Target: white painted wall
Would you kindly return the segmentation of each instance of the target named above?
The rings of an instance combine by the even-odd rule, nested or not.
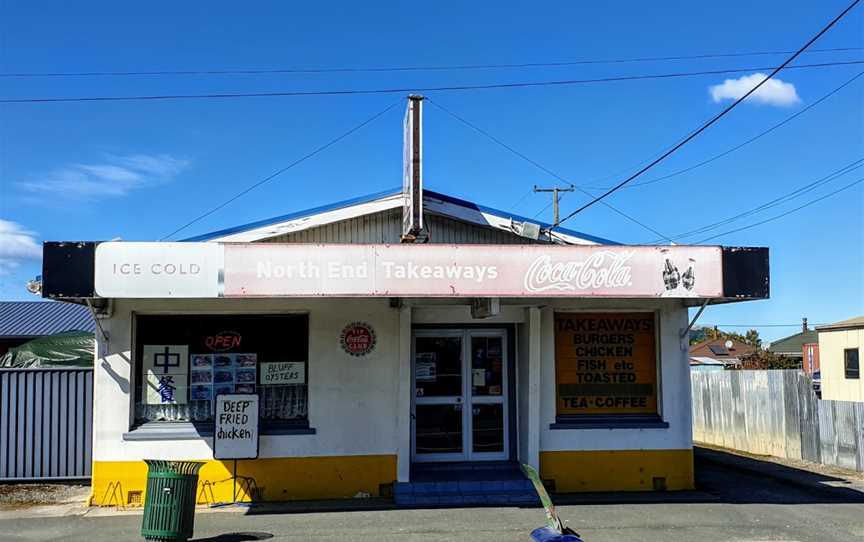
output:
[[[100,344],[99,353],[107,353],[96,362],[94,420],[94,461],[114,461],[153,458],[212,459],[209,439],[150,441],[124,441],[122,435],[129,430],[133,415],[130,394],[133,386],[132,353],[132,311],[151,314],[163,313],[242,314],[308,311],[310,331],[309,352],[309,424],[318,431],[313,435],[261,436],[260,457],[397,454],[397,417],[399,382],[399,311],[389,307],[388,299],[326,300],[121,300],[116,303],[113,318],[102,322],[111,340],[106,344]],[[339,347],[339,335],[345,324],[360,319],[372,324],[377,336],[377,346],[370,355],[352,358]]]
[[[533,352],[539,366],[534,395],[517,390],[519,416],[517,442],[520,455],[527,460],[544,450],[686,449],[692,446],[689,372],[686,341],[678,337],[687,324],[687,309],[677,300],[560,300],[502,301],[502,314],[494,319],[472,320],[467,306],[442,304],[441,300],[409,300],[412,305],[401,309],[390,308],[388,299],[244,299],[215,299],[209,300],[117,300],[112,318],[102,322],[110,338],[109,343],[100,342],[95,374],[94,459],[98,461],[125,461],[146,458],[212,459],[209,439],[149,441],[123,441],[132,421],[132,312],[155,314],[199,313],[203,314],[305,312],[310,314],[309,418],[316,435],[261,436],[260,457],[400,454],[399,479],[407,480],[410,452],[410,420],[399,413],[409,408],[412,387],[406,351],[410,351],[410,325],[420,323],[515,323],[518,337],[515,365],[520,388],[531,382],[531,372],[525,358]],[[549,430],[549,424],[555,422],[554,311],[658,310],[660,330],[661,408],[669,429]],[[338,343],[340,329],[353,320],[365,320],[374,327],[378,341],[372,355],[356,358],[343,353]],[[532,322],[530,306],[543,305],[539,312],[539,332],[533,346],[528,329]]]
[[[688,311],[679,300],[642,301],[638,300],[573,300],[551,300],[541,311],[541,383],[540,422],[540,451],[593,450],[685,449],[692,448],[692,420],[689,372],[687,352],[687,340],[679,337],[688,324]],[[670,424],[668,429],[581,429],[551,430],[549,425],[555,422],[556,412],[554,344],[554,312],[615,311],[659,311],[660,351],[660,405],[662,418]]]

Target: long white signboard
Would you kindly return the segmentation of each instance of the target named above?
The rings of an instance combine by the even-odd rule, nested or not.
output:
[[[607,246],[489,245],[351,245],[175,243],[171,244],[147,243],[102,243],[96,250],[96,293],[104,297],[248,297],[287,296],[296,297],[405,296],[428,297],[631,297],[714,298],[723,296],[722,248],[697,246]],[[151,270],[178,269],[179,263],[197,264],[195,279],[179,276],[183,288]],[[138,264],[142,273],[131,276],[115,273],[118,257]],[[203,258],[192,263],[188,256],[200,250]],[[103,246],[121,244],[122,250]],[[162,247],[158,252],[151,245]]]

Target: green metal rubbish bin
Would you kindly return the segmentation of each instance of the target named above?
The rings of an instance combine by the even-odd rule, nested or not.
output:
[[[141,534],[147,541],[162,542],[186,542],[193,534],[198,472],[204,463],[196,461],[145,460],[148,466],[148,475]]]

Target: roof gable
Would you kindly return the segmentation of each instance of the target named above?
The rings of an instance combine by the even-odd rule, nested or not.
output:
[[[310,229],[402,207],[402,189],[394,189],[365,196],[342,201],[331,204],[196,236],[184,241],[253,242],[277,238]],[[550,224],[523,217],[436,192],[424,190],[424,212],[450,218],[484,228],[488,228],[516,236],[512,228],[514,222],[524,222],[536,224],[542,228],[549,228]],[[556,241],[572,244],[620,244],[606,239],[563,228],[555,228],[553,235]]]
[[[825,331],[834,329],[855,328],[864,326],[864,316],[859,316],[848,319],[840,321],[835,323],[817,327],[817,330],[825,330]]]
[[[708,358],[720,360],[739,358],[755,352],[756,348],[748,344],[732,339],[720,338],[718,339],[708,340],[690,347],[689,352],[689,357]],[[727,341],[732,343],[731,347],[726,346]]]
[[[774,353],[791,353],[804,356],[802,349],[804,344],[813,343],[818,342],[818,333],[814,330],[809,330],[806,332],[800,332],[795,334],[772,342],[767,349]]]

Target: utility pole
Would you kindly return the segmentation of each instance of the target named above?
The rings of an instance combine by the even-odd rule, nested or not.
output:
[[[559,221],[559,192],[573,192],[576,188],[572,185],[568,188],[553,187],[551,188],[540,188],[535,184],[534,189],[534,193],[543,192],[551,192],[553,195],[553,213],[554,219],[552,224],[557,225]]]

